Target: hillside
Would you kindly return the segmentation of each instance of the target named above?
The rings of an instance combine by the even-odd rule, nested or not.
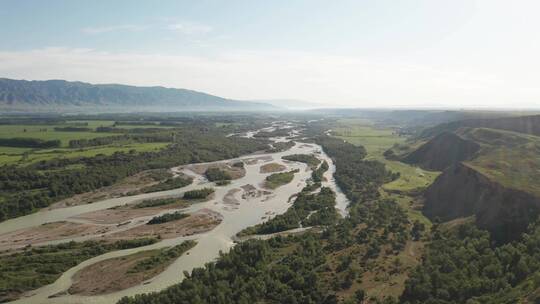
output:
[[[63,111],[96,110],[101,112],[116,111],[124,112],[143,111],[154,111],[158,112],[167,111],[213,111],[217,110],[225,111],[272,110],[278,109],[270,104],[232,100],[190,90],[159,87],[141,87],[113,84],[101,84],[97,85],[80,82],[70,82],[62,80],[31,81],[0,78],[0,110],[9,111]]]
[[[467,127],[472,128],[486,128],[504,130],[533,135],[540,136],[540,115],[533,115],[529,116],[506,117],[483,119],[469,119],[456,121],[445,123],[426,129],[420,134],[419,138],[429,138],[445,132],[454,132],[461,128]]]
[[[480,148],[480,145],[473,141],[464,139],[456,134],[445,131],[421,146],[416,150],[406,156],[402,161],[406,163],[419,165],[423,168],[430,170],[442,171],[443,170],[455,163],[466,160],[471,159]]]
[[[475,216],[478,226],[492,232],[494,238],[501,241],[512,240],[525,231],[528,225],[540,213],[540,137],[500,130],[480,128],[461,128],[454,133],[444,132],[408,155],[405,159],[433,169],[442,168],[443,172],[425,192],[424,214],[433,219],[437,217],[445,221],[464,217]],[[444,165],[448,166],[445,170]]]
[[[477,225],[492,232],[494,239],[501,241],[513,240],[517,238],[537,216],[540,210],[540,197],[525,191],[501,185],[497,181],[482,174],[473,168],[463,163],[458,163],[445,170],[426,191],[424,195],[425,199],[424,212],[430,218],[439,218],[444,221],[448,221],[464,217],[475,216]]]

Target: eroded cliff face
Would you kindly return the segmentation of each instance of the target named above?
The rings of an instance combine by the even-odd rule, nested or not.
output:
[[[488,178],[472,168],[463,163],[457,163],[446,169],[424,193],[425,200],[424,213],[432,219],[438,217],[442,220],[446,221],[462,217],[475,216],[477,225],[490,231],[495,239],[502,242],[514,239],[524,232],[530,222],[536,218],[540,210],[540,198],[526,192],[504,187]]]
[[[405,157],[402,161],[411,164],[416,164],[426,169],[441,171],[458,162],[471,159],[480,148],[480,145],[472,141],[464,139],[454,133],[446,132],[435,137]]]

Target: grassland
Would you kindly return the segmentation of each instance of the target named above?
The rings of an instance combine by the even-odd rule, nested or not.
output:
[[[483,136],[479,138],[475,138],[485,145],[479,156],[472,160],[467,162],[468,165],[493,180],[506,187],[521,190],[540,196],[540,155],[540,138],[528,135],[523,135],[507,131],[491,130],[490,136],[494,138],[493,132],[498,133],[497,140],[486,144],[486,130],[475,129],[477,137],[480,130]]]
[[[11,164],[26,165],[40,161],[58,158],[92,157],[100,154],[105,155],[110,155],[116,152],[127,152],[131,151],[140,152],[147,152],[159,150],[166,147],[169,143],[125,143],[83,148],[68,148],[70,140],[90,139],[116,135],[106,132],[95,132],[96,127],[110,127],[114,125],[114,121],[100,120],[90,121],[70,121],[65,124],[51,125],[0,125],[0,138],[12,138],[16,137],[29,138],[35,138],[45,140],[60,140],[61,144],[60,148],[50,149],[40,149],[0,146],[0,165]],[[55,131],[54,127],[71,127],[69,126],[89,128],[93,130],[72,132],[62,131]],[[137,128],[147,128],[152,127],[167,128],[166,126],[152,125],[127,125],[121,124],[120,128],[126,129]]]
[[[18,151],[18,153],[6,153],[4,148],[11,149],[15,149],[8,147],[0,147],[0,165],[9,164],[30,164],[35,162],[57,158],[93,157],[100,154],[105,155],[111,155],[116,152],[130,152],[128,151],[145,152],[156,151],[166,147],[169,143],[131,143],[133,144],[118,145],[114,145],[76,149],[63,148],[55,149],[47,149],[41,150],[18,148],[19,149],[24,149],[24,151]]]
[[[30,138],[36,138],[44,140],[52,140],[57,139],[61,141],[61,147],[67,147],[70,140],[77,139],[89,139],[101,137],[111,136],[111,133],[85,132],[75,132],[55,131],[54,127],[66,127],[71,125],[0,125],[0,138],[11,138],[15,137]]]
[[[384,163],[389,170],[400,173],[400,177],[396,180],[384,185],[381,190],[381,194],[385,197],[389,197],[395,199],[407,212],[411,220],[418,220],[429,227],[431,223],[421,212],[415,194],[421,189],[431,184],[440,173],[429,171],[397,161],[387,160],[383,155],[384,152],[396,144],[404,144],[406,139],[400,136],[389,127],[385,128],[373,125],[371,122],[360,119],[342,119],[337,122],[336,126],[332,128],[332,135],[333,135],[356,145],[361,145],[365,147],[368,154],[366,158],[380,161]]]

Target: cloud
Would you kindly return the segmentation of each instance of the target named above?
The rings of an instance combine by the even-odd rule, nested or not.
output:
[[[178,23],[170,24],[167,28],[167,29],[187,35],[192,35],[205,34],[209,33],[214,30],[213,29],[212,27],[208,25],[188,22],[184,22],[182,23]]]
[[[85,49],[57,48],[47,48],[26,51],[10,52],[0,51],[0,76],[21,79],[61,79],[87,81],[93,83],[118,83],[149,86],[158,85],[196,90],[236,99],[265,99],[288,98],[322,102],[332,105],[343,104],[360,107],[416,106],[478,107],[482,106],[517,107],[535,106],[540,98],[540,88],[534,86],[539,75],[532,73],[520,75],[503,71],[499,74],[489,74],[480,70],[411,64],[407,62],[391,61],[378,62],[372,59],[353,56],[337,56],[314,53],[282,51],[231,51],[212,56],[197,56],[170,54],[114,53]]]
[[[87,27],[82,29],[82,33],[83,32],[87,34],[100,34],[114,32],[123,32],[128,31],[133,32],[138,31],[142,31],[148,28],[147,26],[137,25],[126,24],[124,25],[114,25],[110,26],[94,27]]]

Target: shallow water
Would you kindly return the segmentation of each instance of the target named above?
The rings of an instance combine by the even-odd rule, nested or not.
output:
[[[234,244],[232,237],[244,228],[266,221],[268,216],[284,213],[290,207],[289,196],[301,191],[311,174],[306,165],[298,162],[285,162],[280,158],[285,155],[300,153],[318,153],[317,156],[329,163],[329,169],[325,174],[326,180],[322,184],[333,189],[337,195],[336,208],[346,217],[348,201],[345,196],[336,185],[333,176],[335,169],[332,161],[322,150],[320,145],[297,143],[294,147],[284,152],[252,155],[245,156],[234,159],[219,161],[214,163],[227,162],[265,157],[270,157],[272,162],[285,165],[288,170],[299,169],[292,182],[276,189],[271,195],[242,199],[242,191],[234,193],[239,205],[225,204],[222,198],[231,190],[250,184],[261,190],[261,186],[267,174],[259,172],[260,166],[270,161],[259,161],[255,164],[245,165],[246,175],[240,179],[234,180],[229,185],[217,187],[214,198],[206,202],[195,204],[184,210],[191,212],[206,208],[223,214],[223,221],[213,230],[203,234],[164,240],[149,246],[112,252],[90,259],[68,270],[54,283],[30,292],[28,296],[12,303],[114,303],[122,297],[161,290],[169,286],[180,282],[184,278],[183,271],[190,271],[216,259],[220,251],[227,252]],[[51,298],[49,296],[66,291],[72,283],[72,276],[80,269],[106,259],[123,256],[140,251],[175,245],[189,239],[197,240],[197,245],[179,258],[163,272],[143,284],[117,292],[99,296],[83,296],[67,295]],[[45,211],[7,221],[0,224],[0,234],[49,222],[65,220],[73,216],[92,211],[100,210],[145,199],[180,195],[186,191],[214,185],[203,177],[191,171],[177,167],[173,171],[182,171],[196,178],[192,184],[184,188],[112,199],[85,205]],[[247,136],[252,136],[257,132],[248,132]],[[274,141],[283,141],[282,137]],[[140,219],[133,219],[134,224]]]

